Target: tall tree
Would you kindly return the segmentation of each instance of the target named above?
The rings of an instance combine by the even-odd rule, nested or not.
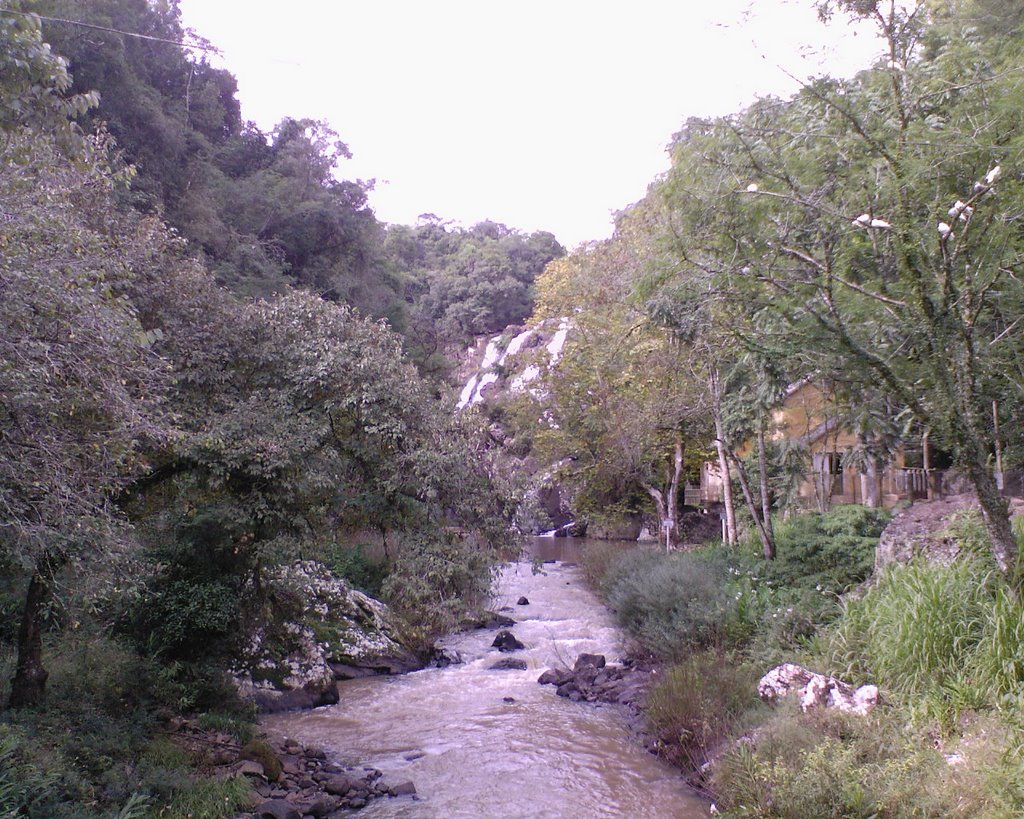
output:
[[[905,407],[948,448],[977,491],[998,564],[1009,574],[1016,569],[1016,545],[988,463],[994,443],[988,420],[992,399],[1015,394],[1021,357],[1014,328],[1024,301],[1017,274],[1021,257],[1017,175],[1001,163],[1017,154],[1020,125],[1020,89],[993,54],[992,45],[958,15],[929,15],[929,7],[871,1],[830,4],[834,9],[874,19],[888,51],[878,66],[851,81],[816,80],[789,101],[764,100],[742,114],[707,124],[682,151],[712,172],[732,176],[733,190],[720,200],[725,213],[737,216],[719,231],[714,275],[742,294],[751,312],[771,317],[772,326],[787,329],[789,336],[777,336],[763,323],[749,340],[762,348],[796,352],[809,368],[878,385],[898,407]]]

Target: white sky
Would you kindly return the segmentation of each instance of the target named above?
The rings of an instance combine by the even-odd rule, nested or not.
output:
[[[464,0],[180,0],[183,22],[224,52],[211,60],[237,76],[243,116],[268,131],[285,116],[325,119],[351,149],[355,159],[342,164],[339,177],[378,180],[370,202],[382,221],[411,224],[426,211],[468,226],[488,218],[525,231],[550,230],[567,246],[610,236],[612,213],[641,198],[655,176],[669,167],[665,146],[687,117],[730,113],[766,94],[789,94],[798,86],[785,72],[801,77],[825,73],[847,76],[868,65],[879,49],[867,31],[855,31],[840,19],[827,28],[818,22],[810,0]]]

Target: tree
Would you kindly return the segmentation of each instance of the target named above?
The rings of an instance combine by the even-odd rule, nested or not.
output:
[[[539,299],[537,318],[571,315],[572,329],[562,360],[547,376],[540,412],[541,431],[533,435],[540,451],[553,461],[565,461],[562,471],[576,487],[575,507],[596,517],[611,510],[636,511],[646,494],[658,517],[661,542],[669,549],[679,544],[679,491],[696,458],[701,456],[707,421],[707,395],[692,371],[692,350],[649,322],[632,295],[650,252],[646,238],[651,212],[640,209],[620,217],[614,239],[587,247],[549,265],[538,283]]]
[[[743,333],[751,345],[801,358],[807,369],[879,386],[896,407],[906,408],[948,448],[977,491],[998,564],[1007,574],[1015,571],[1016,545],[988,463],[994,442],[987,421],[993,400],[1014,394],[1020,357],[1014,328],[1023,303],[1016,272],[1021,258],[1017,181],[999,163],[1014,154],[1020,123],[1019,87],[1002,74],[991,43],[964,26],[961,17],[932,15],[924,5],[909,8],[893,3],[848,3],[836,7],[875,20],[889,50],[881,64],[851,81],[815,80],[789,101],[764,100],[739,115],[708,123],[683,154],[695,149],[705,169],[732,177],[732,190],[720,200],[731,221],[720,220],[713,275],[746,301],[749,315],[766,317]]]
[[[121,518],[110,502],[113,496],[146,468],[146,451],[166,436],[159,409],[166,383],[164,365],[153,353],[126,293],[133,274],[125,262],[124,246],[134,239],[114,214],[111,176],[100,160],[69,162],[51,137],[36,133],[12,137],[0,165],[0,248],[0,463],[0,508],[4,509],[0,540],[7,558],[28,571],[30,578],[18,641],[18,660],[10,700],[12,705],[32,705],[41,700],[47,675],[41,659],[41,621],[55,572],[65,564],[124,544]]]

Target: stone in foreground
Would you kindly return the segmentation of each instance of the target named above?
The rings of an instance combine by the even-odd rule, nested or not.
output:
[[[855,689],[849,684],[835,678],[811,671],[794,663],[785,663],[766,673],[758,683],[758,694],[762,700],[772,703],[792,693],[798,697],[803,712],[818,708],[831,709],[863,715],[870,713],[877,704],[879,693],[876,685],[865,685]]]

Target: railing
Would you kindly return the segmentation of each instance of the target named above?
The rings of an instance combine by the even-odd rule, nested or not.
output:
[[[946,475],[946,470],[905,467],[893,469],[894,489],[897,494],[906,495],[913,497],[927,497],[930,490],[932,495],[941,495]]]

